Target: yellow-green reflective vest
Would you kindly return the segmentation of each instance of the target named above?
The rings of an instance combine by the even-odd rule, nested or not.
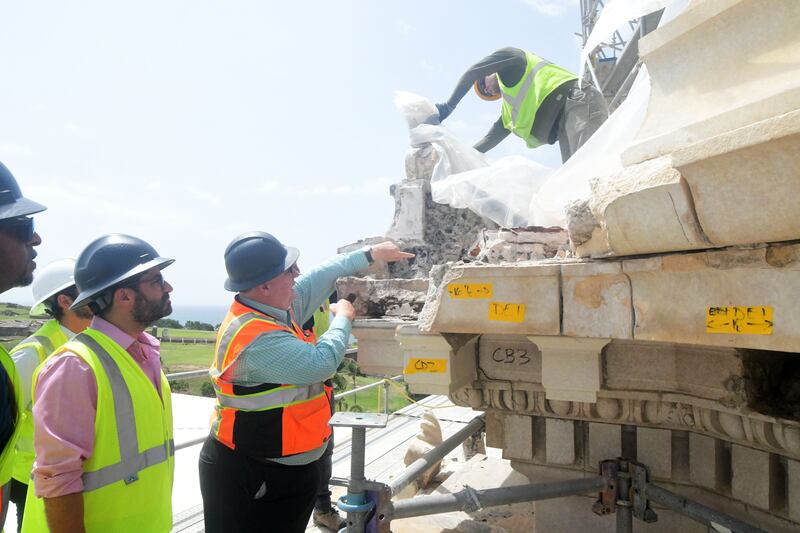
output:
[[[537,111],[547,96],[564,83],[578,78],[574,74],[535,55],[526,51],[527,65],[524,74],[517,84],[512,87],[505,86],[498,76],[499,85],[503,99],[502,110],[502,118],[504,127],[524,140],[529,148],[534,148],[545,143],[547,139],[540,140],[531,134],[531,130]]]
[[[0,453],[0,486],[3,486],[10,481],[13,464],[14,451],[15,443],[19,434],[20,428],[20,406],[21,400],[19,376],[13,361],[9,354],[4,347],[0,344],[0,363],[8,376],[9,384],[13,389],[17,410],[14,425],[14,429],[7,443]],[[9,502],[5,497],[0,496],[0,512],[4,511]]]
[[[314,333],[317,339],[329,329],[330,325],[330,305],[328,301],[326,301],[313,312],[314,324]]]
[[[172,510],[171,501],[174,467],[174,448],[170,389],[165,376],[161,374],[162,399],[147,376],[124,349],[103,333],[89,328],[54,352],[53,357],[64,351],[76,353],[89,365],[96,379],[98,392],[93,454],[83,464],[83,482],[84,524],[87,532],[169,532],[172,527]],[[24,532],[49,532],[45,516],[43,500],[34,495],[34,483],[29,483],[23,525]],[[40,369],[34,375],[34,386]]]
[[[27,406],[20,406],[21,415],[20,424],[20,431],[15,448],[14,465],[12,471],[12,478],[24,484],[29,484],[34,457],[33,436],[33,421],[30,402]],[[53,319],[46,322],[35,332],[16,346],[10,352],[12,356],[23,349],[32,348],[36,351],[40,365],[57,348],[66,343],[69,339],[64,333],[61,326],[57,320]]]

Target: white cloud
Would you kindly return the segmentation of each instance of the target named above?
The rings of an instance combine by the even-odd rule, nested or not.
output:
[[[0,145],[0,153],[4,156],[8,155],[31,156],[35,155],[33,149],[27,146],[12,143]]]
[[[423,59],[419,63],[419,65],[422,70],[429,71],[431,72],[436,70],[436,68],[434,65]]]
[[[526,4],[533,8],[537,12],[544,15],[554,17],[560,16],[565,10],[570,9],[577,5],[577,0],[524,0]]]
[[[91,138],[95,136],[95,133],[91,130],[73,123],[68,123],[64,125],[65,131],[69,132],[77,137],[86,139],[87,138]]]
[[[262,183],[258,189],[259,191],[264,192],[271,192],[278,189],[281,184],[278,180],[269,179]]]
[[[365,197],[388,196],[390,185],[398,180],[387,177],[376,177],[354,184],[335,185],[321,184],[304,188],[296,188],[289,191],[292,196],[321,196],[344,197]]]
[[[215,205],[219,204],[219,199],[218,195],[214,193],[193,185],[188,184],[184,184],[182,188],[188,196],[197,200],[203,201],[211,205]]]
[[[395,21],[395,25],[399,32],[404,35],[408,35],[413,29],[412,25],[404,20],[399,19]]]
[[[31,111],[36,112],[41,112],[45,110],[46,108],[45,104],[41,103],[37,103],[39,104],[36,104],[31,107]]]

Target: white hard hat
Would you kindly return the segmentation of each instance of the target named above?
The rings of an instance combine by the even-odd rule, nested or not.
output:
[[[70,287],[75,285],[74,274],[76,260],[71,258],[64,258],[52,262],[37,270],[32,285],[32,290],[35,301],[30,312],[31,316],[45,316],[43,304],[47,299]]]

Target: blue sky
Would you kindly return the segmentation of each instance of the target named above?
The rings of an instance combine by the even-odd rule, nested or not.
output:
[[[229,240],[242,231],[262,229],[301,249],[300,267],[309,266],[333,254],[338,246],[385,232],[394,213],[388,185],[402,179],[408,130],[392,103],[395,90],[406,90],[443,102],[466,67],[499,47],[518,45],[575,71],[578,65],[580,20],[577,0],[427,1],[378,2],[358,1],[162,1],[114,2],[89,0],[80,2],[7,2],[0,10],[0,159],[14,172],[26,195],[50,207],[35,220],[43,241],[37,262],[41,265],[60,257],[75,256],[93,239],[109,231],[129,233],[147,239],[161,254],[178,259],[164,274],[175,288],[172,300],[179,304],[222,304],[230,297],[221,287],[225,276],[222,253]],[[470,144],[479,139],[499,114],[499,102],[485,103],[469,93],[445,124]],[[512,135],[489,155],[493,158],[519,153],[550,166],[559,165],[558,146],[529,151]],[[29,302],[29,289],[16,289],[0,297],[3,301]]]

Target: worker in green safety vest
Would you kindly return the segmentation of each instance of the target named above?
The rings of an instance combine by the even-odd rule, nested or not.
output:
[[[14,287],[28,286],[31,282],[36,265],[33,260],[37,254],[33,248],[41,244],[41,239],[34,229],[32,215],[47,209],[41,205],[23,197],[18,184],[6,166],[0,163],[0,294]],[[4,347],[0,343],[0,531],[3,527],[8,508],[11,473],[13,462],[15,445],[20,429],[20,407],[22,403],[19,376],[12,359]]]
[[[37,271],[32,286],[34,302],[31,308],[31,316],[48,316],[52,317],[30,336],[26,338],[12,349],[11,354],[20,376],[20,380],[22,417],[20,423],[21,428],[16,445],[10,492],[10,499],[16,505],[17,519],[17,531],[21,531],[26,496],[34,458],[33,433],[34,429],[31,408],[31,387],[34,371],[52,352],[89,326],[93,314],[88,308],[73,310],[69,309],[78,294],[74,279],[75,260],[70,258],[55,260]]]
[[[484,153],[496,146],[512,132],[525,141],[528,147],[533,148],[558,141],[563,162],[570,158],[603,123],[608,116],[607,104],[601,93],[589,83],[584,83],[580,88],[575,74],[532,53],[518,48],[507,47],[497,51],[473,65],[463,74],[449,99],[445,103],[436,104],[440,122],[446,120],[472,85],[479,98],[488,101],[503,100],[501,115],[484,138],[473,147]]]

